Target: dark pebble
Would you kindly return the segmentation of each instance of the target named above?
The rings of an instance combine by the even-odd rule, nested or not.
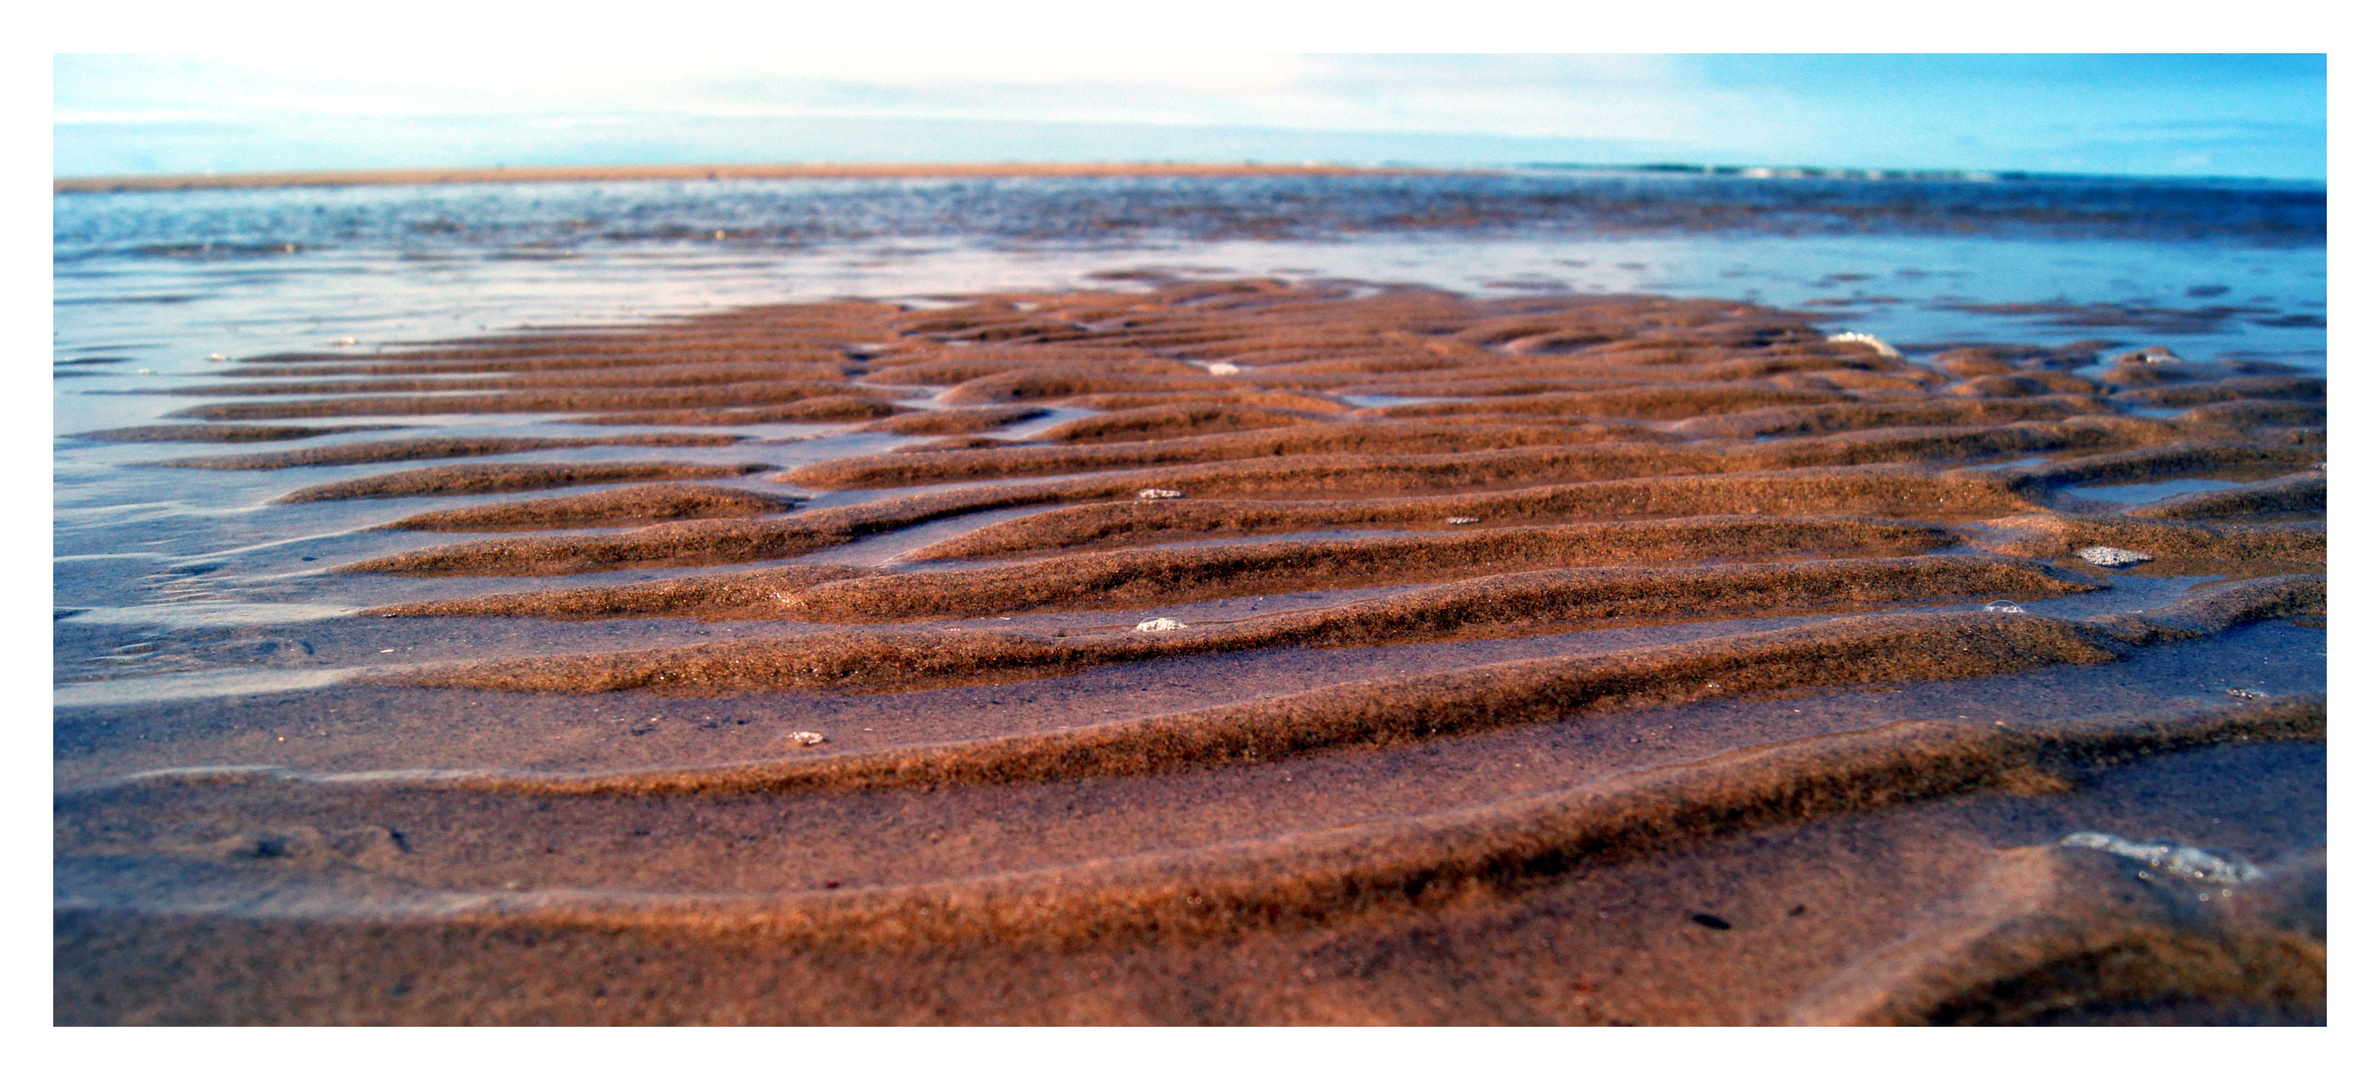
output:
[[[1799,917],[1806,913],[1806,906],[1801,904],[1796,904],[1786,913],[1792,917]]]
[[[1717,916],[1705,913],[1694,913],[1691,917],[1691,921],[1708,928],[1725,931],[1731,929],[1731,925],[1728,921]]]

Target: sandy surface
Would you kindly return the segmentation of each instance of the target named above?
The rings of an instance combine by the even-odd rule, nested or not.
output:
[[[339,442],[196,461],[268,513],[319,514],[349,555],[269,578],[270,595],[308,621],[189,623],[130,645],[76,612],[58,621],[56,1015],[62,1023],[2312,1023],[2325,1017],[2325,468],[2320,386],[2245,361],[2155,365],[2075,345],[1971,347],[1922,363],[1749,303],[1567,295],[1485,302],[1438,292],[1244,281],[966,298],[928,309],[858,301],[754,308],[605,331],[547,330],[340,354],[256,356],[160,392],[196,396],[188,441],[305,441],[277,418],[511,416],[543,438],[388,439],[349,425],[313,429]],[[813,454],[785,422],[832,426],[857,452]],[[252,680],[230,694],[189,690],[230,662]],[[462,177],[374,175],[270,182],[424,182]],[[101,438],[177,441],[154,426]]]

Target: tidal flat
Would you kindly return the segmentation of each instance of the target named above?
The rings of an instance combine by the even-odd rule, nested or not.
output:
[[[2318,186],[2024,177],[1763,178],[1558,170],[1393,173],[1236,170],[1212,174],[618,177],[58,193],[53,999],[59,1023],[1462,1024],[2307,1024],[2326,1019],[2326,456],[2323,193]]]

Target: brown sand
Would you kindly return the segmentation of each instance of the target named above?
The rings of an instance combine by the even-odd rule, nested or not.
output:
[[[2073,458],[2056,463],[1999,472],[2012,489],[2023,492],[2040,491],[2055,486],[2185,475],[2213,476],[2284,472],[2322,461],[2322,453],[2299,447],[2198,443],[2179,444]],[[2088,498],[2088,489],[2073,494]]]
[[[1098,943],[1105,938],[1210,939],[1244,929],[1272,930],[1342,921],[1378,906],[1410,904],[1431,884],[1512,885],[1591,863],[1661,853],[1716,834],[1998,789],[2040,796],[2069,788],[2059,772],[2230,742],[2321,740],[2327,721],[2320,702],[2284,701],[2261,706],[2162,716],[2123,715],[1993,726],[1914,720],[1853,733],[1747,749],[1689,765],[1617,777],[1492,804],[1161,856],[1124,859],[1071,872],[1004,875],[929,888],[875,888],[833,897],[813,888],[770,905],[637,903],[519,910],[533,924],[605,926],[624,932],[666,926],[743,925],[818,944],[879,941]],[[753,770],[672,777],[627,776],[565,781],[507,776],[361,781],[375,788],[462,789],[529,797],[716,796],[740,789],[773,793],[828,784]],[[1237,747],[1217,746],[1217,763],[1246,764]],[[1057,763],[1044,754],[1025,764],[1030,773],[1046,773]],[[929,757],[912,766],[917,774],[950,772]]]
[[[2326,393],[2326,384],[2322,379],[2287,376],[2252,376],[2222,380],[2211,384],[2195,385],[2154,386],[2124,391],[2116,397],[2128,402],[2159,407],[2184,407],[2239,400],[2322,401]]]
[[[2322,425],[2326,420],[2326,407],[2320,404],[2244,399],[2204,405],[2187,411],[2180,418],[2192,422],[2246,427],[2273,426]]]
[[[1805,390],[1734,386],[1694,386],[1690,384],[1577,393],[1555,393],[1477,402],[1398,406],[1379,410],[1384,416],[1421,417],[1469,412],[1510,412],[1606,418],[1627,417],[1660,420],[1678,420],[1731,412],[1784,406],[1821,404],[1838,399],[1837,394]]]
[[[2272,1020],[2304,1022],[2319,1014],[2326,995],[2326,949],[2319,940],[2241,903],[2210,910],[2181,890],[2139,890],[2099,857],[2044,847],[2012,850],[1996,858],[1973,893],[1959,899],[1948,925],[1903,942],[1799,1001],[1791,1019],[1800,1024],[2030,1025],[2088,1020],[2114,1002],[2153,1003],[2143,1020],[2183,1023],[2207,1020],[2205,1012],[2171,1004],[2212,1000],[2251,1001]],[[2291,879],[2285,888],[2320,894],[2319,868],[2312,883]]]
[[[150,392],[171,395],[212,397],[235,396],[421,393],[505,390],[600,389],[658,389],[724,386],[781,382],[790,379],[832,379],[849,372],[844,364],[815,364],[790,367],[784,364],[726,365],[682,360],[678,363],[649,367],[479,378],[452,375],[442,378],[349,378],[313,381],[265,381],[251,377],[230,383],[175,387]],[[283,370],[235,369],[225,375],[282,375]]]
[[[1074,351],[1053,355],[1050,351],[1013,347],[996,351],[970,349],[876,359],[870,364],[875,370],[860,381],[873,385],[954,387],[1008,374],[1066,378],[1071,375],[1175,377],[1199,376],[1188,386],[1205,389],[1218,385],[1202,372],[1193,372],[1180,362],[1124,353],[1090,354]],[[912,321],[912,331],[921,325]]]
[[[1068,498],[1079,484],[1060,486],[1040,485],[921,494],[849,506],[807,511],[781,519],[758,522],[698,521],[659,525],[618,536],[598,537],[559,536],[476,542],[433,548],[346,565],[348,571],[441,575],[491,573],[549,575],[635,567],[702,566],[789,557],[843,544],[861,538],[962,514],[1046,503]],[[1101,483],[1092,496],[1116,496],[1116,483]]]
[[[796,507],[800,500],[739,489],[698,485],[660,484],[628,487],[590,493],[429,512],[409,517],[381,526],[388,529],[454,532],[486,532],[629,526],[676,520],[756,517],[782,513]]]
[[[1335,453],[1442,453],[1554,444],[1589,443],[1631,437],[1631,433],[1602,427],[1552,428],[1533,426],[1482,427],[1381,423],[1318,425],[1200,436],[1107,446],[997,448],[923,458],[892,456],[847,459],[804,467],[788,473],[787,482],[828,489],[896,487],[1004,477],[1039,476],[1195,462],[1272,458]]]
[[[1128,442],[1196,435],[1285,427],[1314,421],[1312,415],[1286,410],[1212,403],[1158,405],[1112,412],[1053,425],[1039,436],[1043,441],[1074,444]]]
[[[488,662],[401,676],[400,681],[421,685],[583,692],[634,689],[706,693],[795,688],[874,691],[1044,678],[1093,666],[1186,655],[1283,647],[1371,647],[1411,641],[1541,634],[1620,620],[1750,613],[1816,612],[1974,595],[2024,600],[2088,589],[2023,566],[1968,557],[1929,556],[1714,568],[1584,569],[1495,574],[1400,595],[1156,634],[1116,631],[1057,635],[1008,632],[852,632],[674,650]],[[548,613],[627,615],[630,604],[591,604],[588,591],[570,594],[571,606],[546,600]],[[672,584],[689,609],[715,611],[724,591]],[[410,609],[419,614],[491,614],[505,610],[492,603],[470,606],[449,602]],[[671,610],[648,602],[645,614]],[[525,597],[515,610],[533,610]]]
[[[955,450],[978,449],[1011,445],[1006,441],[983,436],[965,435],[932,440],[928,442],[897,447],[891,452],[907,454]]]
[[[989,407],[907,411],[891,415],[865,426],[865,430],[907,435],[958,435],[990,430],[1049,415],[1046,409],[1029,406]]]
[[[307,417],[643,411],[782,404],[826,396],[849,397],[850,387],[835,382],[743,383],[708,389],[642,392],[595,392],[551,391],[490,394],[396,395],[345,396],[280,402],[232,403],[193,406],[168,415],[178,418],[241,421]]]
[[[1722,559],[1754,561],[1779,550],[1834,554],[1909,554],[1953,543],[1953,535],[1929,526],[1868,519],[1709,517],[1650,522],[1491,529],[1454,535],[1262,542],[1224,547],[1169,548],[1072,554],[999,567],[943,573],[887,575],[827,584],[797,595],[779,614],[830,622],[991,614],[1036,608],[1103,609],[1326,588],[1444,581],[1529,567]]]
[[[597,425],[714,426],[773,423],[850,423],[894,416],[903,410],[878,398],[849,395],[834,395],[801,400],[789,405],[736,409],[695,408],[612,413],[572,418],[572,422]]]
[[[1381,425],[1377,428],[1305,427],[1112,447],[1015,447],[925,457],[894,455],[846,458],[791,470],[786,481],[820,489],[899,487],[1122,468],[1185,460],[1198,464],[1148,468],[1118,477],[1117,483],[1180,490],[1200,495],[1393,494],[1508,487],[1527,482],[1607,480],[1634,477],[1989,457],[2102,448],[2172,438],[2171,429],[2158,424],[2132,430],[2072,422],[2056,424],[2023,423],[1992,427],[1898,428],[1724,447],[1670,445],[1629,429],[1583,426],[1576,428]],[[1399,442],[1412,449],[1393,455],[1332,451],[1336,446],[1376,446]],[[1431,453],[1429,449],[1448,444],[1504,444],[1510,448]],[[2303,461],[2275,450],[2273,460]]]
[[[347,571],[431,575],[505,574],[510,575],[555,575],[614,569],[718,565],[795,556],[846,543],[858,538],[963,513],[1054,501],[1047,491],[959,492],[813,511],[769,521],[697,521],[658,525],[617,536],[591,537],[567,536],[523,538],[449,545],[347,564]]]
[[[1541,522],[1685,517],[1703,514],[1842,513],[1957,520],[1988,516],[2027,505],[1988,481],[1910,471],[1896,466],[1614,480],[1482,494],[1326,501],[1187,499],[1097,504],[1053,510],[986,527],[912,552],[912,560],[979,559],[1058,548],[1180,541],[1328,528],[1391,527],[1406,529],[1477,528]],[[1479,525],[1449,525],[1449,518],[1477,518]]]
[[[2205,573],[2300,573],[2321,568],[2326,562],[2326,532],[2319,527],[2217,523],[2195,524],[2150,520],[2135,516],[2103,516],[2028,514],[1982,523],[1991,528],[1978,539],[1978,546],[2011,555],[2051,560],[2088,546],[2113,546],[2155,555],[2157,560],[2134,571],[2176,574]]]
[[[485,494],[632,481],[712,479],[768,471],[772,466],[758,464],[718,466],[663,462],[651,463],[453,465],[415,469],[303,488],[280,497],[277,501],[290,503],[346,499]]]
[[[2032,397],[2011,401],[1983,400],[1934,400],[1890,401],[1766,408],[1691,419],[1677,426],[1679,431],[1695,436],[1740,438],[1809,435],[1874,428],[1916,426],[1956,426],[2028,420],[2056,420],[2071,416],[2111,411],[2111,406],[2088,397]]]
[[[1060,400],[1053,404],[1104,411],[1117,411],[1169,405],[1209,404],[1223,406],[1243,406],[1264,409],[1282,409],[1300,413],[1338,414],[1353,411],[1352,406],[1326,395],[1284,391],[1224,391],[1127,394],[1086,394]]]
[[[1515,662],[1452,673],[1350,684],[1238,706],[1075,729],[1055,734],[1000,738],[879,755],[849,755],[668,774],[624,774],[579,780],[491,778],[474,783],[530,792],[643,795],[1044,782],[1267,761],[1402,740],[1450,738],[1497,727],[1542,723],[1577,714],[1833,685],[1979,676],[2047,665],[2109,663],[2120,659],[2123,636],[2147,640],[2215,632],[2236,621],[2323,610],[2318,582],[2311,590],[2250,590],[2210,619],[2196,611],[2172,613],[2165,622],[2118,617],[2126,634],[2034,616],[1975,613],[1850,617],[1813,627],[1717,638],[1681,645],[1573,660]],[[452,673],[472,686],[559,680],[560,672],[509,672],[484,668]],[[614,676],[634,679],[633,660]]]
[[[401,430],[404,425],[332,425],[316,427],[277,425],[174,424],[127,427],[79,433],[72,437],[114,442],[189,442],[238,443],[268,441],[289,441],[358,431]]]
[[[1955,535],[1931,526],[1856,518],[1714,518],[1490,530],[1469,534],[1258,543],[1225,547],[1166,548],[1074,554],[996,567],[943,573],[873,574],[806,588],[792,585],[810,566],[681,579],[605,589],[609,610],[714,618],[798,618],[818,622],[873,622],[934,617],[959,618],[1035,609],[1103,610],[1305,590],[1438,582],[1535,566],[1773,558],[1772,552],[1878,555],[1912,554],[1956,542]],[[531,593],[383,608],[378,614],[544,615],[558,602],[578,606],[581,590],[567,590],[562,601],[551,593]]]
[[[735,341],[709,347],[696,343],[610,348],[581,336],[555,343],[540,351],[412,349],[397,354],[381,353],[366,359],[336,354],[241,357],[238,366],[213,373],[223,379],[261,379],[336,376],[463,375],[528,372],[601,371],[628,372],[628,385],[649,385],[680,372],[699,373],[716,365],[736,365],[767,378],[833,378],[850,374],[857,368],[841,351],[829,346],[780,341],[763,344]]]
[[[1055,368],[1040,370],[1005,371],[962,382],[939,395],[942,401],[958,405],[987,405],[1023,402],[1044,402],[1093,394],[1199,391],[1211,388],[1215,383],[1210,377],[1189,375],[1109,373]]]
[[[604,445],[659,446],[725,446],[740,441],[736,436],[668,435],[631,435],[593,439],[510,438],[498,437],[460,438],[426,438],[343,444],[274,453],[174,459],[150,463],[170,467],[236,470],[259,470],[321,465],[338,465],[500,455],[534,451]]]
[[[301,380],[380,379],[365,397],[200,405],[390,415],[486,409],[677,426],[833,416],[891,434],[972,438],[1058,405],[1095,410],[1022,444],[832,459],[781,478],[854,501],[811,510],[745,491],[666,484],[442,510],[394,526],[524,533],[404,551],[343,569],[420,575],[569,574],[816,557],[789,565],[518,593],[440,582],[432,597],[303,633],[368,662],[333,688],[59,711],[54,1006],[61,1022],[747,1022],[1704,1023],[2319,1022],[2323,1017],[2324,702],[2306,668],[2326,612],[2322,388],[2251,364],[2083,379],[2101,344],[1966,350],[1923,366],[1824,338],[1799,316],[1731,302],[1564,296],[1481,301],[1423,290],[1155,280],[1147,291],[991,295],[925,311],[861,302],[756,308],[603,331],[549,330],[345,354],[250,357],[241,369]],[[599,471],[704,466],[440,466],[367,476],[340,495],[452,494],[639,479]],[[2221,895],[2119,855],[2057,845],[2075,828],[2237,847],[2265,873]],[[2077,484],[2209,475],[2249,486],[2110,512]],[[2138,549],[2154,561],[2108,573],[2073,557],[2091,544]],[[987,407],[895,411],[897,385]],[[1419,393],[1465,400],[1363,410],[1340,396]],[[1979,599],[2024,600],[2036,614],[1975,610]],[[1170,610],[1185,627],[1123,629]]]

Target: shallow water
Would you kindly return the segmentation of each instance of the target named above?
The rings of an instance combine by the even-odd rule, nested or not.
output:
[[[2183,494],[2224,490],[2244,486],[2241,482],[2198,478],[2180,478],[2171,480],[2137,484],[2087,485],[2071,488],[2072,493],[2086,498],[2128,505],[2140,505]]]

